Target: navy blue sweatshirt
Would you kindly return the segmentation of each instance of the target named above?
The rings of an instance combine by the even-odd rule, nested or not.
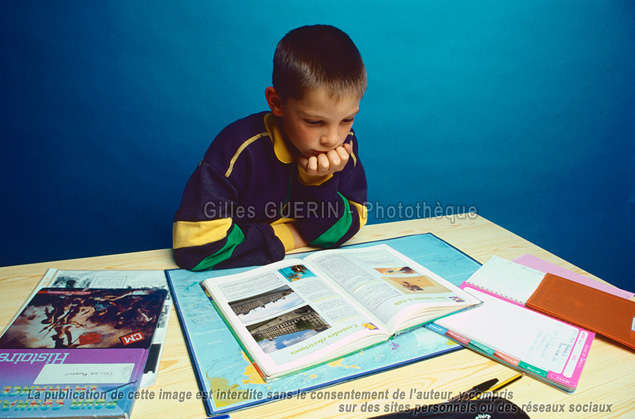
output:
[[[214,139],[201,162],[187,183],[173,226],[173,241],[174,255],[178,265],[189,270],[201,270],[265,264],[283,259],[286,250],[293,249],[293,238],[286,223],[293,222],[304,239],[313,246],[324,247],[336,246],[350,239],[366,222],[366,207],[367,185],[364,170],[357,154],[357,142],[353,130],[344,141],[352,146],[351,157],[343,170],[308,184],[306,173],[297,165],[295,149],[286,143],[273,116],[268,111],[248,116],[229,125]]]

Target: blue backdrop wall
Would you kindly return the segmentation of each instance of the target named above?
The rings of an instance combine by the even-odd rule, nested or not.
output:
[[[635,250],[635,4],[631,0],[598,2],[592,1],[339,1],[305,2],[290,1],[194,2],[134,1],[1,2],[0,8],[2,153],[2,248],[0,264],[5,265],[170,247],[171,223],[187,179],[216,133],[232,120],[266,108],[264,90],[269,84],[273,51],[278,40],[291,29],[304,24],[329,23],[346,30],[362,52],[369,74],[369,87],[355,124],[369,181],[369,201],[380,210],[371,211],[370,223],[424,215],[438,207],[449,213],[474,207],[479,214],[606,280],[634,290],[634,272],[626,261]]]

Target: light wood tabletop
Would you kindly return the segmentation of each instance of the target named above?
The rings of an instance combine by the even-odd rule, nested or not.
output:
[[[464,349],[377,374],[306,393],[300,397],[289,398],[230,413],[232,418],[319,418],[342,417],[360,418],[373,416],[403,407],[437,403],[444,400],[433,400],[435,392],[461,392],[494,377],[502,380],[514,375],[515,371],[469,350]],[[596,335],[576,392],[568,394],[533,378],[526,376],[506,387],[508,399],[524,409],[533,418],[571,417],[600,418],[635,417],[635,351]],[[460,214],[449,217],[431,218],[367,225],[348,244],[352,244],[431,232],[483,264],[494,254],[511,260],[528,253],[594,279],[601,280],[520,237],[475,214]],[[172,313],[163,355],[156,384],[139,394],[132,413],[134,419],[163,417],[176,418],[205,418],[206,414],[203,404],[197,397],[199,390],[176,312]],[[0,330],[5,330],[48,268],[67,270],[159,270],[176,268],[170,248],[140,252],[4,267],[0,268]],[[390,398],[381,400],[363,399],[347,400],[326,398],[332,391],[388,391]],[[367,412],[369,405],[379,406],[380,412]],[[403,392],[404,398],[393,399],[396,391]]]

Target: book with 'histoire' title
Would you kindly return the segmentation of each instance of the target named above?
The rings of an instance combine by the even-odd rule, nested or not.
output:
[[[138,390],[154,332],[167,292],[162,289],[80,289],[44,288],[37,291],[0,338],[0,416],[4,418],[40,418],[63,417],[106,418],[129,418],[135,398],[129,396]]]

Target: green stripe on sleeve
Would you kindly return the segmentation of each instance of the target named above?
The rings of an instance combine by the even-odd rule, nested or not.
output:
[[[344,215],[332,226],[324,233],[310,243],[310,244],[322,247],[332,245],[338,241],[349,229],[352,223],[352,217],[349,203],[347,199],[346,199],[338,192],[343,201],[345,206]]]
[[[230,232],[227,236],[227,240],[224,246],[217,252],[203,259],[192,271],[202,271],[210,269],[217,264],[230,258],[236,246],[244,242],[245,236],[241,229],[235,224],[232,227]]]

